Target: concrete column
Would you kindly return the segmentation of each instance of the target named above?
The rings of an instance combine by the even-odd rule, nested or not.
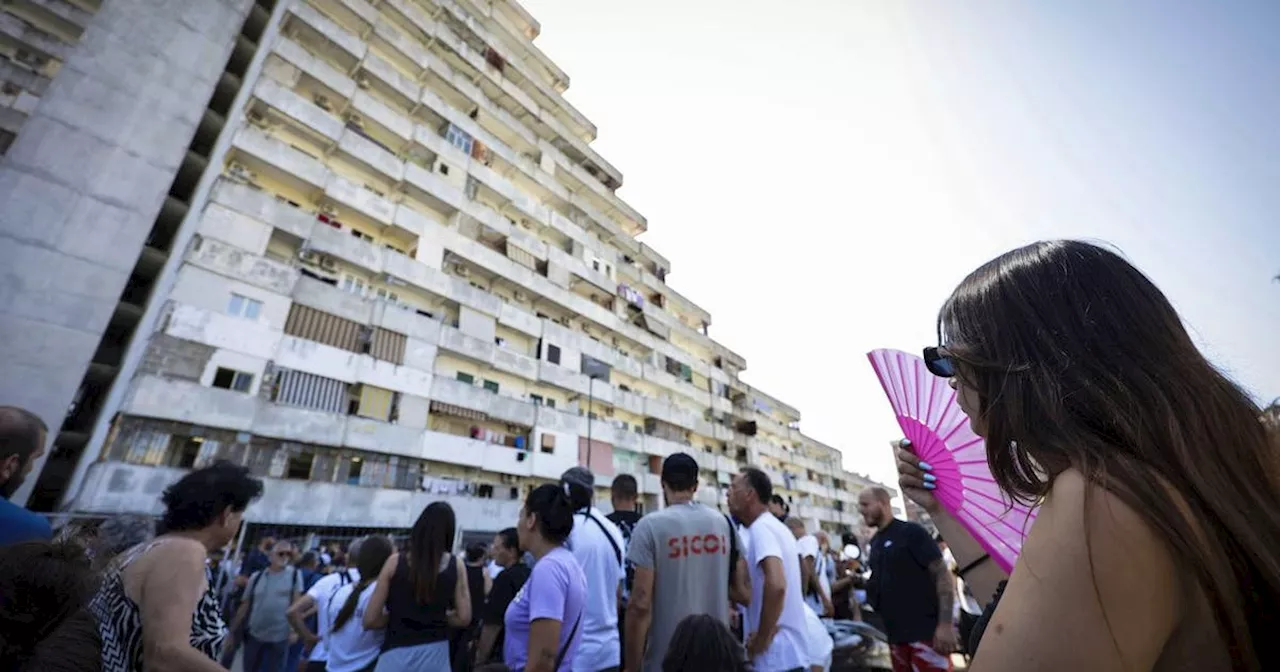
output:
[[[235,42],[253,0],[107,0],[92,21],[0,163],[0,344],[0,404],[18,405],[39,414],[50,427],[49,442],[53,441],[104,331]],[[25,503],[43,465],[43,458],[13,500]]]

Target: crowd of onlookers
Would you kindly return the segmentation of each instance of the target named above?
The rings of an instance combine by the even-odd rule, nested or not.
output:
[[[429,504],[400,543],[379,534],[304,551],[287,539],[263,533],[234,568],[225,553],[243,525],[243,513],[264,488],[245,468],[222,462],[191,471],[164,490],[160,518],[114,515],[93,528],[62,527],[55,539],[48,522],[4,500],[0,518],[0,670],[218,671],[239,665],[245,672],[407,670],[484,670],[573,671],[754,669],[763,672],[823,665],[832,645],[817,617],[835,615],[841,588],[826,535],[811,536],[794,517],[786,524],[765,472],[745,468],[729,489],[731,517],[695,501],[699,465],[681,452],[666,458],[661,472],[666,508],[641,516],[635,478],[620,475],[612,485],[612,512],[606,515],[594,505],[595,476],[581,466],[568,470],[559,481],[530,490],[515,525],[455,556],[456,519],[447,502]],[[6,495],[16,487],[43,443],[45,428],[31,414],[0,407],[0,433],[5,448],[28,444],[0,465]]]

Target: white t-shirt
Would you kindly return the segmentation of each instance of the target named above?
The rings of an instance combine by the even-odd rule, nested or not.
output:
[[[364,629],[362,621],[369,601],[376,586],[376,581],[369,584],[359,596],[354,614],[342,628],[328,634],[328,659],[326,669],[330,672],[359,672],[377,660],[385,637],[385,629],[373,630]],[[357,584],[348,584],[343,586],[335,593],[330,614],[330,626]]]
[[[326,644],[329,625],[333,620],[342,603],[334,598],[335,594],[343,585],[352,584],[359,581],[360,577],[359,571],[353,567],[343,572],[335,572],[321,578],[305,593],[315,601],[317,608],[317,634],[320,640],[312,650],[308,659],[312,661],[323,662],[328,660],[328,653]],[[332,613],[330,613],[330,606],[332,602]]]
[[[775,517],[766,513],[759,516],[749,528],[748,561],[750,572],[752,599],[749,607],[746,632],[749,636],[759,630],[763,602],[764,574],[761,562],[768,557],[779,558],[783,566],[786,588],[783,607],[777,623],[778,630],[767,650],[752,661],[756,672],[781,672],[809,666],[808,643],[809,633],[804,614],[805,606],[799,588],[801,577],[796,539],[790,530]]]
[[[814,535],[805,535],[797,540],[798,553],[801,558],[810,557],[814,558],[814,564],[815,576],[823,588],[829,596],[829,588],[826,584],[825,565],[824,566],[825,556],[821,553],[818,541]],[[823,612],[822,601],[820,597],[802,590],[805,602],[820,616]]]
[[[578,637],[579,641],[572,662],[573,672],[593,672],[618,666],[621,654],[617,625],[617,589],[625,577],[623,564],[619,559],[619,552],[625,558],[624,538],[619,528],[593,507],[587,511],[599,524],[587,518],[583,511],[574,515],[574,526],[566,545],[580,565],[586,578],[587,593]],[[618,550],[608,540],[612,537]]]
[[[807,650],[809,657],[809,667],[817,666],[827,671],[831,666],[834,641],[818,614],[806,605],[804,612],[807,628]]]

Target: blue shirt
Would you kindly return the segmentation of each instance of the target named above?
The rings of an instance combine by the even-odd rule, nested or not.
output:
[[[28,541],[52,540],[52,529],[47,519],[29,511],[11,502],[7,499],[0,497],[0,546],[6,546]]]

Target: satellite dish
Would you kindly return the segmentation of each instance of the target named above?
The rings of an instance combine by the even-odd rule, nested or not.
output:
[[[842,555],[847,560],[858,560],[861,556],[861,552],[860,547],[854,544],[848,544],[843,549]]]

